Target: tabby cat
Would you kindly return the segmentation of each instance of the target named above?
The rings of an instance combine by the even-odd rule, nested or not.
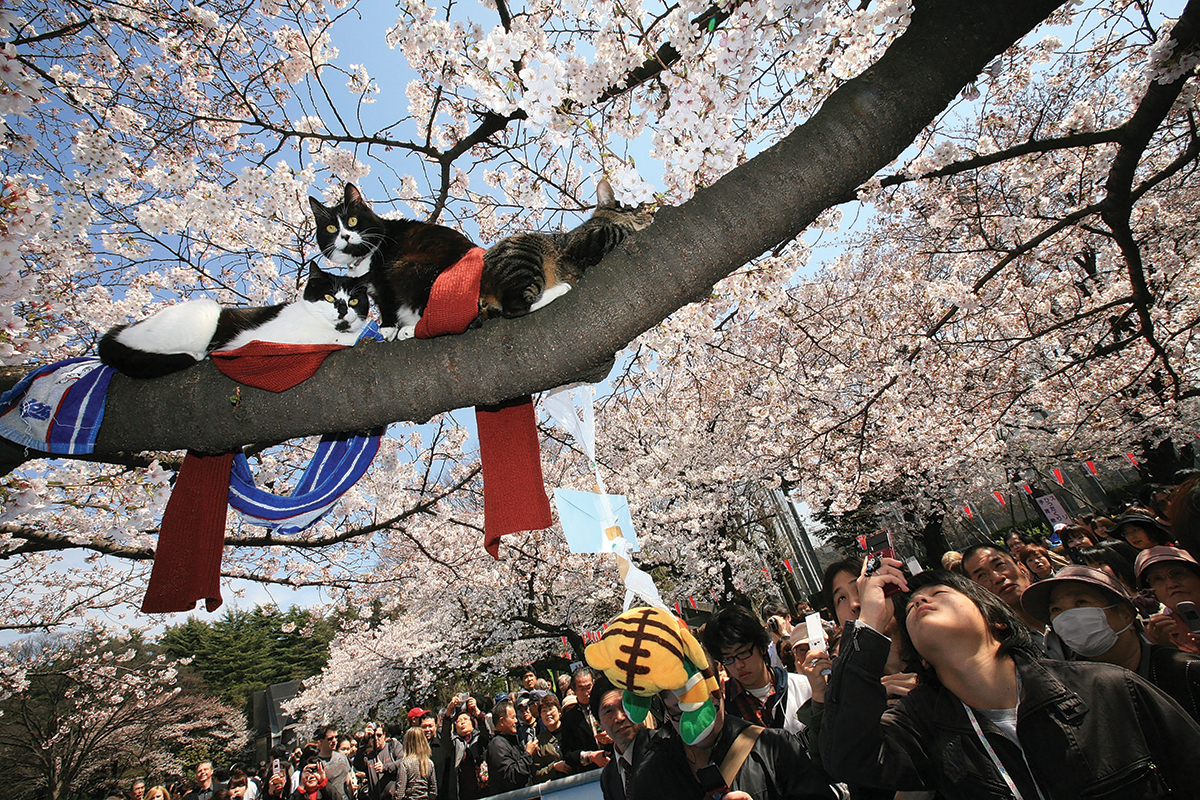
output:
[[[102,362],[133,378],[155,378],[192,366],[213,352],[238,348],[254,340],[294,344],[354,344],[366,322],[369,310],[368,281],[363,277],[342,276],[321,270],[313,261],[302,297],[289,303],[262,307],[224,308],[211,299],[198,299],[171,306],[142,321],[112,328],[101,338],[98,353]]]
[[[480,291],[480,319],[501,316],[510,318],[522,316],[542,307],[571,289],[589,268],[595,265],[630,234],[643,229],[652,222],[652,215],[645,205],[632,208],[618,204],[608,180],[601,180],[597,187],[597,207],[589,219],[568,232],[531,232],[515,234],[502,240],[485,252]]]
[[[408,220],[383,219],[374,213],[353,183],[346,185],[342,202],[330,208],[310,196],[320,250],[331,262],[349,266],[351,275],[369,274],[380,314],[381,332],[386,339],[411,336],[413,327],[421,316],[436,278],[475,246],[465,236],[445,226]],[[518,317],[538,309],[569,290],[582,274],[631,233],[649,225],[653,217],[644,207],[630,208],[617,204],[608,181],[602,180],[598,187],[599,203],[592,217],[568,233],[523,233],[504,238],[485,253],[481,280],[479,321],[495,316]]]

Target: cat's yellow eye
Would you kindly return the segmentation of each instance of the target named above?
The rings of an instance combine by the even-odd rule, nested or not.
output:
[[[336,233],[338,228],[334,225],[330,224],[331,225],[327,225],[326,229],[328,233]]]
[[[359,301],[356,299],[351,299],[348,301],[348,305],[352,306],[356,306],[357,305]]]
[[[326,301],[331,303],[335,302],[335,300],[334,296],[330,294],[326,294],[324,298],[325,300]]]
[[[349,217],[347,220],[348,227],[355,227],[358,222],[357,217]]]

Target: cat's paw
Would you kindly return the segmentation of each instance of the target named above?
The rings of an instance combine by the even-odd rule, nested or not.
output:
[[[539,300],[531,305],[530,310],[532,312],[544,307],[554,300],[571,290],[571,285],[566,283],[560,283],[545,290]]]
[[[395,338],[398,340],[403,340],[415,338],[415,325],[406,326],[400,327]]]
[[[395,341],[400,330],[397,327],[393,326],[379,328],[379,332],[384,341]]]

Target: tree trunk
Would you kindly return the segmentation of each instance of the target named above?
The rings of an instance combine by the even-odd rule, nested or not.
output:
[[[620,349],[683,305],[704,299],[716,282],[767,250],[800,234],[821,212],[853,196],[857,187],[898,156],[986,65],[1058,7],[1060,0],[1033,0],[961,3],[954,0],[917,0],[909,28],[872,67],[834,92],[812,119],[681,206],[660,211],[654,224],[592,269],[576,289],[544,309],[523,319],[495,321],[459,336],[391,343],[367,343],[333,354],[311,379],[279,395],[242,386],[238,403],[229,401],[238,386],[207,362],[163,379],[139,382],[119,376],[113,380],[93,460],[118,459],[135,451],[189,449],[210,453],[226,452],[249,443],[267,443],[333,431],[360,430],[395,421],[423,421],[445,410],[500,401],[593,377]],[[0,460],[10,469],[37,454],[6,442],[0,449]]]

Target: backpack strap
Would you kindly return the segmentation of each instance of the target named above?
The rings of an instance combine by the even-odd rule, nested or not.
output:
[[[719,769],[727,787],[731,787],[733,783],[759,736],[765,728],[758,726],[750,726],[741,731],[730,748],[722,762]]]

